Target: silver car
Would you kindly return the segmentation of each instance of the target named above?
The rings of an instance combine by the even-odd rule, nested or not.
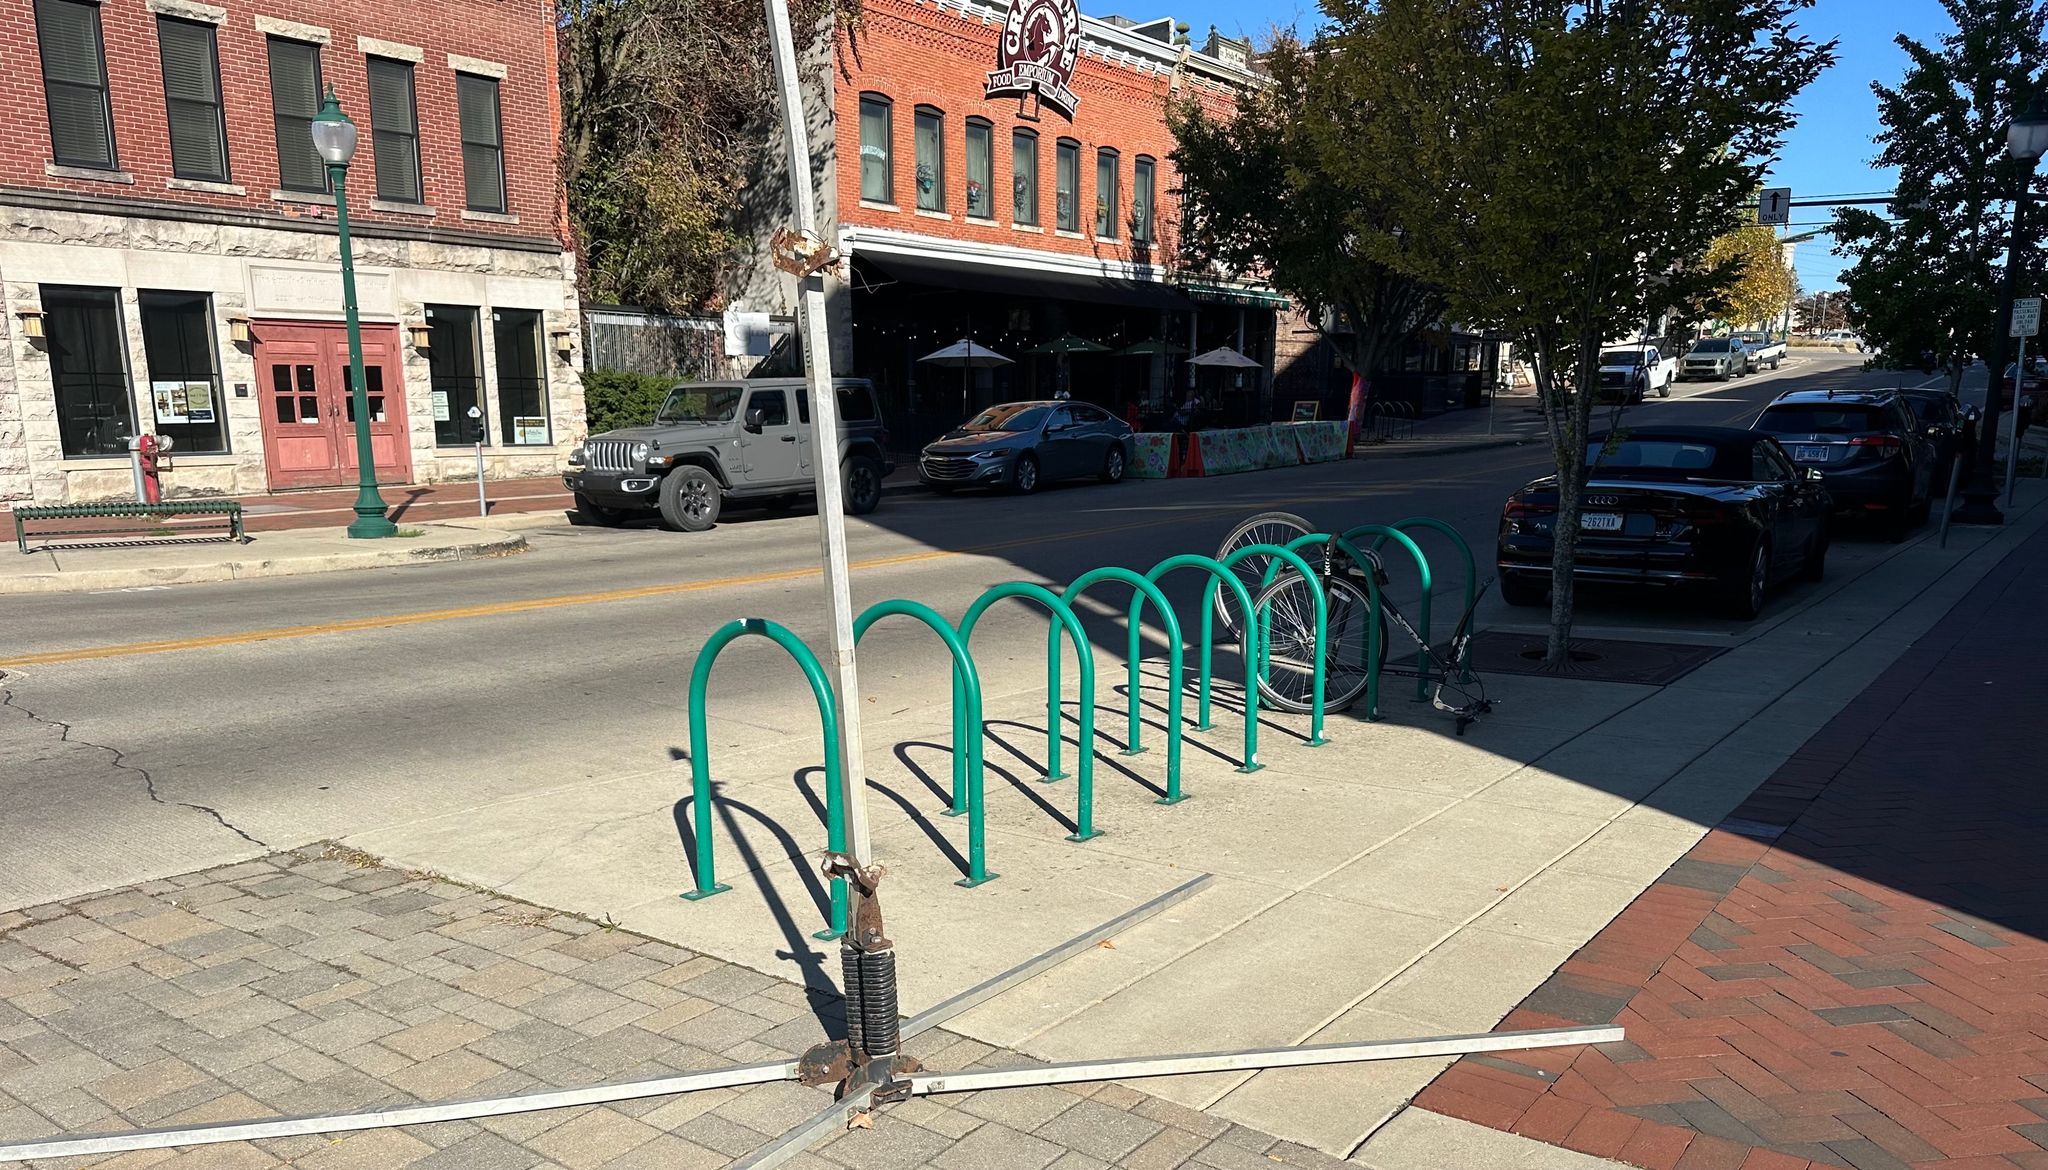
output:
[[[1029,494],[1046,481],[1092,476],[1105,483],[1117,483],[1125,476],[1131,457],[1131,427],[1100,408],[1088,403],[1060,400],[1012,402],[992,406],[925,447],[919,459],[920,480],[936,491],[947,492],[960,487],[985,485]]]

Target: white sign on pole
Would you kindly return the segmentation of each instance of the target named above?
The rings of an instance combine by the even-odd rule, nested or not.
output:
[[[770,355],[773,342],[771,318],[768,312],[752,312],[728,309],[723,316],[725,351],[726,357],[766,357]]]
[[[2016,298],[2013,303],[2009,336],[2017,338],[2033,337],[2038,335],[2042,303],[2042,298],[2038,297]]]
[[[1787,187],[1763,189],[1760,193],[1758,208],[1758,224],[1769,226],[1783,226],[1789,224],[1789,212],[1791,200],[1791,189]]]

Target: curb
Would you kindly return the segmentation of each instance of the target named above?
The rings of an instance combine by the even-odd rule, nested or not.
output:
[[[452,544],[404,548],[387,548],[271,559],[258,557],[203,564],[94,569],[0,576],[0,594],[62,593],[288,576],[502,556],[524,551],[527,547],[525,536],[505,531]]]
[[[1493,450],[1521,446],[1535,441],[1538,436],[1502,436],[1496,438],[1468,441],[1443,441],[1411,440],[1408,445],[1388,445],[1384,448],[1375,447],[1353,454],[1352,459],[1371,459],[1433,457],[1468,452]]]

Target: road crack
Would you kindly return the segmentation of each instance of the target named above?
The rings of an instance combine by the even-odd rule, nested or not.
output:
[[[161,806],[183,808],[203,814],[225,829],[258,848],[269,850],[270,846],[227,819],[216,809],[206,805],[182,801],[166,800],[158,790],[156,779],[148,769],[128,762],[126,753],[117,748],[76,737],[72,725],[64,721],[42,715],[21,704],[12,688],[4,684],[9,675],[0,671],[0,709],[16,711],[34,724],[59,730],[59,742],[78,745],[106,753],[113,769],[140,776],[148,800]]]

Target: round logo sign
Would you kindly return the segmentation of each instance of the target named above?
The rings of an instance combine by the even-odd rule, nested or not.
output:
[[[1071,120],[1078,99],[1069,88],[1080,50],[1080,18],[1073,0],[1012,0],[999,47],[998,68],[988,74],[986,97],[1036,95],[1042,104],[1051,106]]]

